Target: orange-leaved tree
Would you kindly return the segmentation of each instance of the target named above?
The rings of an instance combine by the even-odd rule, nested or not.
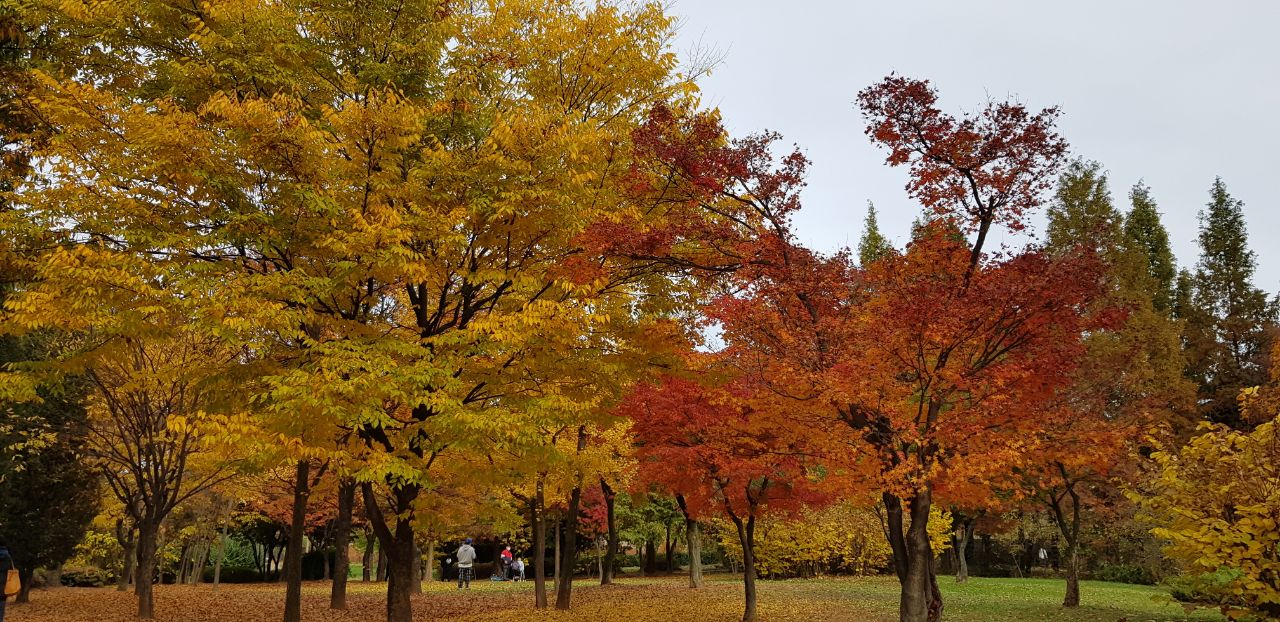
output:
[[[902,585],[900,619],[915,622],[941,616],[941,598],[933,571],[927,523],[936,490],[945,493],[948,481],[993,480],[1008,473],[1039,423],[1039,408],[1067,381],[1082,350],[1081,334],[1096,324],[1087,305],[1098,293],[1100,262],[1085,251],[1057,257],[1031,247],[1019,252],[991,253],[986,241],[994,225],[1020,231],[1060,164],[1066,145],[1053,131],[1054,109],[1034,114],[1013,103],[991,103],[976,116],[957,118],[940,111],[928,83],[892,77],[860,94],[872,139],[890,149],[890,164],[910,164],[913,175],[908,190],[934,213],[905,252],[892,252],[859,270],[845,254],[825,257],[798,247],[787,231],[787,216],[796,206],[805,161],[796,154],[773,166],[766,139],[744,147],[717,139],[697,143],[698,136],[719,136],[714,131],[659,133],[654,150],[688,191],[684,200],[711,209],[748,205],[762,218],[758,236],[730,248],[742,260],[732,266],[739,290],[716,301],[707,312],[724,326],[725,355],[755,378],[767,379],[772,393],[793,399],[790,415],[827,438],[835,422],[848,433],[842,445],[860,449],[862,456],[838,464],[882,492],[895,571]]]
[[[794,510],[818,499],[810,462],[790,421],[767,400],[754,399],[764,387],[746,377],[733,378],[719,387],[667,375],[655,383],[638,384],[617,411],[633,420],[641,477],[681,498],[681,509],[694,519],[721,516],[733,522],[743,553],[745,601],[743,622],[757,619],[756,569],[754,551],[757,521],[769,511]]]

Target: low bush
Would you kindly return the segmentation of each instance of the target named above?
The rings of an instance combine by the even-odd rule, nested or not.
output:
[[[222,567],[219,579],[220,582],[233,584],[262,582],[265,580],[255,568],[233,567]],[[214,571],[213,567],[206,567],[202,579],[205,583],[210,583],[213,581]]]
[[[1141,566],[1124,564],[1105,565],[1094,572],[1092,578],[1100,581],[1144,585],[1153,585],[1157,583],[1157,578],[1153,576],[1149,570]]]
[[[61,584],[70,587],[101,587],[114,583],[115,575],[109,571],[94,567],[70,567],[63,569],[61,576]]]

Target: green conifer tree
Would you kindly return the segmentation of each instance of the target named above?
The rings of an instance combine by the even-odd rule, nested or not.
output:
[[[866,266],[882,257],[893,248],[887,237],[882,235],[878,228],[877,213],[874,204],[868,200],[867,214],[864,221],[864,229],[858,245],[858,255],[861,266]]]
[[[1192,309],[1187,314],[1186,338],[1191,364],[1188,374],[1198,383],[1202,417],[1211,421],[1242,428],[1247,426],[1241,418],[1238,397],[1242,389],[1262,384],[1267,378],[1267,360],[1270,350],[1268,331],[1275,323],[1276,311],[1264,292],[1253,285],[1252,280],[1256,267],[1256,254],[1249,249],[1242,201],[1231,196],[1221,178],[1216,178],[1210,190],[1210,201],[1200,215],[1199,244],[1202,252],[1193,277]]]
[[[1132,189],[1130,193],[1131,209],[1124,222],[1124,234],[1145,253],[1148,265],[1148,271],[1155,282],[1154,304],[1158,310],[1170,312],[1174,303],[1174,282],[1177,275],[1176,265],[1170,246],[1168,233],[1160,219],[1160,214],[1147,186],[1140,181]]]

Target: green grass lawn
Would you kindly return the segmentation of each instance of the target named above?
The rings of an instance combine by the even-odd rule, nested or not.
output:
[[[1016,621],[1182,622],[1196,620],[1221,621],[1225,618],[1215,611],[1200,610],[1187,614],[1181,605],[1172,601],[1163,587],[1085,581],[1081,586],[1082,605],[1072,611],[1060,607],[1066,585],[1060,579],[1004,579],[974,578],[964,584],[957,584],[949,577],[941,577],[940,582],[944,600],[944,620],[962,622]],[[874,578],[763,582],[761,592],[762,601],[767,601],[775,594],[789,601],[796,598],[822,605],[822,609],[839,608],[871,615],[876,619],[894,619],[897,609],[897,583],[891,576]]]

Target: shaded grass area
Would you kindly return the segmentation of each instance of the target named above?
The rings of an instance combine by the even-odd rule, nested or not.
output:
[[[496,619],[573,622],[737,621],[741,615],[742,591],[737,578],[715,574],[703,590],[690,590],[684,577],[624,578],[617,585],[601,587],[586,579],[575,583],[572,612],[532,611],[533,583],[475,582],[471,591],[459,592],[448,582],[425,583],[424,594],[414,597],[415,620],[491,621]],[[1216,612],[1203,611],[1187,614],[1161,588],[1092,582],[1082,584],[1082,608],[1067,611],[1060,607],[1064,584],[1052,579],[974,579],[961,586],[945,578],[941,582],[945,603],[944,620],[960,622],[1033,621],[1068,622],[1162,622],[1223,621]],[[890,577],[772,581],[760,583],[760,615],[765,622],[826,622],[847,621],[894,622],[897,618],[897,583]],[[259,622],[280,620],[283,602],[283,584],[222,585],[216,593],[210,586],[157,586],[157,614],[160,622],[214,620],[225,622]],[[132,621],[135,602],[130,595],[103,588],[66,588],[34,594],[31,605],[11,607],[7,622],[77,622],[83,620]],[[378,622],[385,619],[385,584],[351,582],[348,612],[328,610],[328,583],[316,582],[304,585],[303,620],[319,622]]]

